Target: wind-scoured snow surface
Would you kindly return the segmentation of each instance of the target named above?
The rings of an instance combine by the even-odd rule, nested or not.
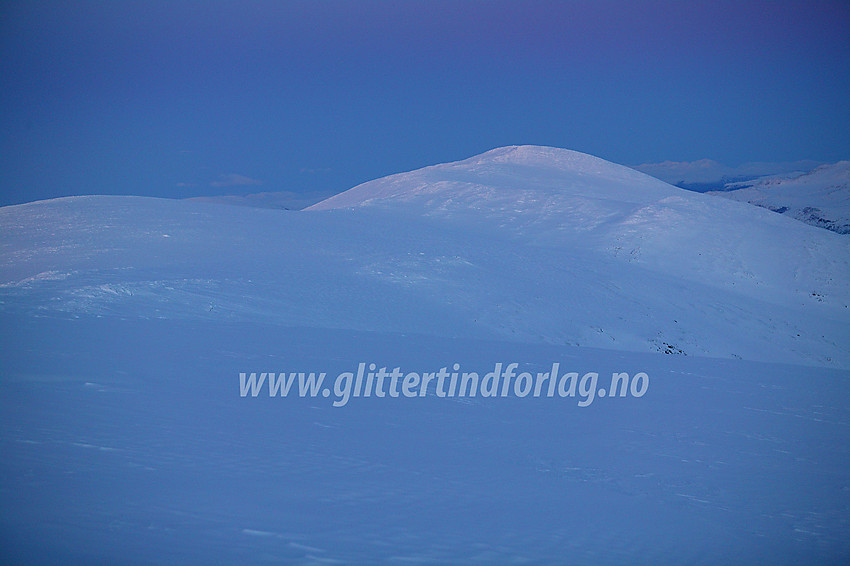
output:
[[[567,150],[521,146],[372,181],[300,212],[132,197],[78,197],[0,208],[0,448],[0,562],[16,564],[482,564],[845,563],[850,553],[850,240],[750,205],[681,190],[628,168]],[[326,372],[329,380],[362,362],[428,373],[454,365],[483,374],[499,363],[518,362],[520,371],[599,372],[599,387],[607,387],[613,372],[648,373],[650,386],[643,397],[600,398],[581,408],[575,398],[439,398],[433,388],[419,398],[355,398],[337,409],[329,398],[240,397],[239,372]]]
[[[721,191],[710,193],[723,197],[756,205],[789,216],[806,223],[842,234],[850,234],[850,161],[843,161],[835,164],[821,166],[805,174],[766,177],[755,181],[729,184]]]

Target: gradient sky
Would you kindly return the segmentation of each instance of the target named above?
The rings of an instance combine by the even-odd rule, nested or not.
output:
[[[75,194],[133,194],[173,197],[271,191],[342,190],[374,178],[427,165],[460,159],[506,144],[539,144],[575,149],[623,164],[709,158],[734,166],[746,161],[837,160],[850,158],[850,2],[784,2],[451,1],[145,2],[4,2],[0,8],[0,179],[0,205]]]

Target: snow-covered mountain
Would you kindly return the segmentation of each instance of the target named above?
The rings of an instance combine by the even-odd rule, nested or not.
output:
[[[278,324],[470,336],[637,351],[671,351],[692,355],[850,367],[848,332],[850,289],[843,283],[850,268],[850,241],[758,208],[679,189],[635,171],[583,154],[550,148],[511,146],[456,163],[435,166],[366,183],[298,213],[218,206],[204,203],[137,198],[97,197],[61,199],[1,209],[6,262],[0,283],[6,308],[81,314],[266,321]],[[318,211],[356,206],[354,210],[331,213]]]
[[[522,146],[501,148],[461,162],[434,166],[369,182],[317,204],[307,210],[355,207],[427,218],[443,227],[498,239],[506,257],[493,260],[506,265],[509,251],[520,245],[519,260],[540,260],[510,267],[500,279],[513,278],[516,271],[541,278],[537,284],[507,284],[513,294],[532,287],[535,299],[524,300],[523,313],[544,312],[541,318],[519,315],[509,331],[529,339],[536,334],[545,341],[627,349],[671,349],[693,354],[802,361],[820,348],[810,344],[800,347],[799,340],[818,335],[829,344],[820,361],[846,359],[846,354],[836,355],[846,333],[849,297],[843,281],[850,268],[847,243],[832,234],[824,234],[765,211],[682,190],[635,171],[585,154],[558,149]],[[503,312],[492,313],[486,303],[476,306],[477,320],[506,322]],[[390,269],[419,277],[427,270],[412,260]],[[578,328],[598,330],[596,339],[559,323],[563,319],[579,321]],[[822,331],[830,320],[842,321],[829,339]],[[769,354],[753,343],[756,339],[768,346]],[[745,345],[746,354],[736,351],[732,344]],[[476,284],[479,294],[492,286]],[[729,311],[748,314],[739,318]]]
[[[300,212],[139,197],[75,197],[0,208],[0,451],[0,562],[35,564],[398,564],[843,563],[850,554],[850,408],[850,239],[750,205],[679,189],[642,173],[594,157],[556,148],[517,146],[366,183]],[[441,397],[435,382],[414,397],[360,397],[336,408],[337,390],[329,386],[303,398],[284,396],[267,381],[253,397],[240,372],[327,372],[328,379],[370,364],[426,373],[456,367],[485,374],[501,363],[535,375],[556,370],[600,376],[593,403],[583,407],[575,396]],[[647,374],[646,395],[605,396],[618,373]]]
[[[734,200],[742,201],[793,217],[803,222],[842,234],[850,234],[850,161],[843,161],[833,164],[823,165],[805,174],[771,176],[748,182],[731,183],[726,185],[723,190],[710,193]]]

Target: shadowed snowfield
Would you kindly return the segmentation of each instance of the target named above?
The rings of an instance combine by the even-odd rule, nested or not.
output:
[[[0,418],[3,459],[0,468],[0,557],[4,563],[39,564],[396,564],[846,563],[850,545],[850,239],[753,206],[679,189],[633,170],[567,150],[522,146],[498,149],[474,158],[372,181],[299,212],[133,197],[78,197],[0,208]],[[458,364],[483,375],[499,363],[519,363],[519,371],[546,372],[557,361],[564,371],[599,372],[599,387],[608,387],[612,372],[648,373],[650,386],[643,397],[599,397],[582,408],[575,398],[438,398],[356,398],[336,409],[331,397],[240,397],[239,372],[327,372],[329,381],[362,362],[423,373]]]

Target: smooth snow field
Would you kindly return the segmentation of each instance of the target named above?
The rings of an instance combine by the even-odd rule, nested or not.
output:
[[[299,212],[137,197],[74,197],[0,208],[0,563],[20,564],[846,564],[850,549],[850,239],[747,204],[686,191],[595,157],[560,149],[522,146],[498,149],[467,160],[377,179]],[[436,378],[412,396],[352,396],[341,404],[334,380],[362,365],[423,375],[441,370],[484,374],[516,363],[512,382],[493,396],[448,395]],[[522,396],[521,373],[538,380],[554,366],[582,383],[571,392]],[[298,397],[298,372],[327,375],[315,394]],[[246,382],[273,373],[296,375],[286,396],[279,381]],[[626,372],[629,385],[612,398],[612,375]]]

